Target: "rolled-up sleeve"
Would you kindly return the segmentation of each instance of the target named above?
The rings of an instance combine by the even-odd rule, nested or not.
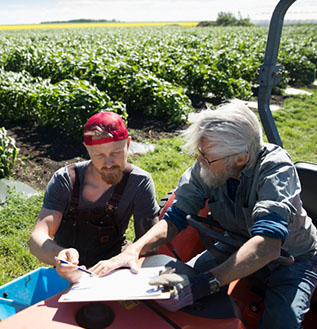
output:
[[[188,224],[186,219],[187,213],[179,209],[175,206],[170,206],[172,207],[169,207],[163,217],[164,219],[168,220],[174,224],[177,228],[179,232],[180,231],[187,228]]]
[[[281,239],[283,244],[289,233],[288,228],[288,223],[280,216],[277,214],[273,213],[269,215],[268,216],[262,217],[256,219],[253,226],[251,230],[251,234],[252,236],[259,235],[267,236],[272,238]]]

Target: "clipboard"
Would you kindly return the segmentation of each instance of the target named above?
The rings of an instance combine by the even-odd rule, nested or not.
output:
[[[79,282],[71,285],[59,298],[58,302],[76,302],[99,301],[132,300],[165,299],[169,299],[171,296],[171,292],[163,291],[163,287],[157,287],[149,285],[148,282],[159,275],[165,268],[161,266],[159,267],[140,268],[138,274],[132,273],[130,269],[118,269],[103,277],[94,277],[84,274]]]

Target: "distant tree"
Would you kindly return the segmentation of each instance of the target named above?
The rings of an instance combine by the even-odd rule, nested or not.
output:
[[[243,18],[240,12],[238,12],[238,25],[241,26],[250,26],[255,25],[250,22],[250,18]]]
[[[228,26],[237,25],[237,21],[238,21],[234,14],[233,14],[229,12],[219,12],[216,21],[216,25],[221,26]]]
[[[219,26],[249,26],[253,25],[250,21],[250,19],[248,18],[242,18],[240,11],[238,14],[238,18],[236,18],[234,14],[230,12],[219,12],[216,21],[216,25]]]
[[[199,27],[215,26],[216,24],[216,22],[214,21],[201,21],[196,25]]]
[[[73,19],[75,20],[59,21],[49,21],[39,23],[41,24],[63,24],[84,23],[102,23],[117,22],[121,22],[115,19],[110,20],[102,19]]]

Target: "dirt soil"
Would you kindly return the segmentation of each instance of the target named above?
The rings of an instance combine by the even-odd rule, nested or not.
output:
[[[6,121],[3,125],[7,131],[7,134],[15,139],[16,145],[19,149],[18,157],[22,160],[15,163],[13,174],[13,179],[20,181],[27,184],[38,191],[44,190],[49,180],[55,171],[65,165],[84,159],[88,159],[88,155],[81,141],[75,140],[73,138],[62,135],[55,129],[45,127],[38,127],[28,124],[14,124]],[[174,136],[180,127],[167,127],[165,123],[159,122],[145,122],[137,118],[131,118],[129,122],[128,129],[132,134],[132,139],[137,142],[141,142],[147,139],[151,141],[164,137],[169,137]]]

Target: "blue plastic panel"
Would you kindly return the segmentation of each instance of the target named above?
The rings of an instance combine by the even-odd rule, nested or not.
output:
[[[64,290],[69,286],[69,282],[59,276],[54,268],[48,268],[42,267],[18,278],[0,287],[0,320],[3,320],[25,308],[30,306],[40,301],[48,298]]]

